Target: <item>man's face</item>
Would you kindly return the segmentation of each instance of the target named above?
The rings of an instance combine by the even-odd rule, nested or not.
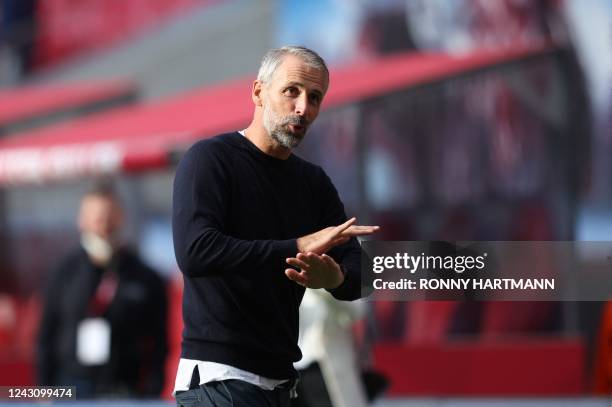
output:
[[[323,70],[313,68],[307,65],[299,58],[288,54],[274,74],[270,82],[263,85],[264,89],[262,93],[263,117],[263,124],[269,135],[281,145],[288,148],[294,148],[300,143],[310,125],[317,117],[323,97],[327,89],[328,83],[327,78]]]
[[[119,205],[113,198],[101,195],[88,195],[83,198],[78,219],[79,227],[82,233],[91,233],[96,235],[106,241],[111,242],[117,237],[121,227],[123,218],[121,209]]]

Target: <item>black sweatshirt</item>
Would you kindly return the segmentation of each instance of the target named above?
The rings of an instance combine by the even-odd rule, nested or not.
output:
[[[292,379],[296,374],[292,364],[302,358],[298,345],[298,311],[305,289],[287,278],[283,271],[288,267],[284,260],[297,254],[296,238],[346,222],[344,208],[331,181],[322,169],[292,154],[285,160],[275,158],[264,153],[240,133],[235,132],[200,141],[191,147],[179,163],[174,181],[173,204],[173,235],[176,258],[184,277],[182,357],[225,364],[273,379]],[[360,246],[354,237],[347,243],[328,252],[343,268],[345,280],[341,286],[329,291],[336,299],[353,300],[360,297]]]

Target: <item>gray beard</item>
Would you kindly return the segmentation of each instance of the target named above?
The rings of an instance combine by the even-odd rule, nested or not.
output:
[[[301,142],[301,138],[281,130],[277,130],[270,133],[270,136],[281,145],[287,148],[292,149],[298,146]]]
[[[297,136],[283,129],[283,127],[290,123],[292,120],[283,119],[277,115],[266,105],[263,106],[263,123],[264,127],[273,140],[277,142],[283,147],[291,149],[297,147],[302,140],[302,137]]]

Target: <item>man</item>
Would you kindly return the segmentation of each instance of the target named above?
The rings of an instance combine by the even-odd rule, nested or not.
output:
[[[99,183],[82,198],[78,220],[82,244],[63,259],[50,279],[43,304],[38,346],[38,372],[40,385],[55,385],[76,386],[78,398],[109,396],[116,397],[154,397],[160,394],[164,381],[164,364],[167,351],[166,314],[166,292],[163,280],[134,254],[120,244],[119,233],[123,223],[123,213],[112,187],[107,183]]]
[[[252,122],[244,131],[225,134],[196,143],[185,155],[177,167],[173,197],[173,230],[175,253],[185,281],[183,307],[184,328],[182,350],[175,387],[177,405],[227,406],[287,406],[298,375],[291,364],[302,357],[297,345],[299,307],[305,288],[324,288],[340,300],[352,300],[361,297],[360,270],[361,249],[354,236],[372,234],[378,227],[355,225],[355,218],[347,220],[343,206],[333,185],[322,169],[297,157],[292,151],[300,142],[317,116],[328,87],[329,76],[325,63],[314,51],[301,47],[284,47],[269,51],[263,60],[251,94],[255,108]]]

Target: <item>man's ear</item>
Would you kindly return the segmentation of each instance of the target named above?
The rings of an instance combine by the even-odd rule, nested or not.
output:
[[[252,93],[252,97],[253,103],[257,106],[261,107],[263,106],[262,97],[263,86],[263,82],[258,80],[253,81]]]

